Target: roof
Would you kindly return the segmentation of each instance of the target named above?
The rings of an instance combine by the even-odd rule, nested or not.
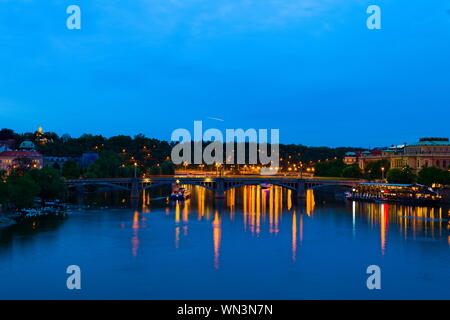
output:
[[[33,151],[3,151],[5,152],[0,152],[0,157],[6,157],[10,158],[15,157],[42,157],[42,156],[39,152]]]
[[[29,141],[23,141],[20,145],[19,149],[35,149],[35,146],[33,142]]]
[[[450,142],[448,138],[423,138],[418,141],[418,142],[408,145],[411,146],[450,146]]]
[[[354,152],[348,152],[344,155],[349,156],[356,156],[356,153]]]

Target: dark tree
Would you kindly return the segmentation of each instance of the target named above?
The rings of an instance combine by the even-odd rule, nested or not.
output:
[[[15,137],[14,131],[13,130],[4,128],[0,130],[0,141],[8,140],[10,139],[14,139]]]
[[[19,176],[12,174],[8,179],[8,200],[12,202],[16,208],[30,208],[34,206],[35,197],[37,197],[40,191],[39,185],[28,175],[23,176]]]
[[[109,151],[100,154],[100,158],[95,162],[88,168],[88,176],[93,178],[96,177],[101,178],[116,177],[120,177],[119,173],[123,160],[119,154]]]
[[[317,163],[315,167],[315,174],[316,176],[325,177],[341,177],[343,174],[343,172],[346,167],[342,160],[332,160],[334,161],[329,161]]]
[[[442,170],[436,167],[424,167],[419,171],[417,180],[419,184],[430,186],[431,186],[436,183],[439,184],[449,185],[450,183],[450,172],[445,170]]]
[[[50,200],[61,199],[65,197],[67,191],[63,180],[61,176],[60,171],[50,167],[39,170],[32,170],[26,175],[29,176],[36,182],[40,189],[39,196],[44,200]]]
[[[63,166],[62,173],[63,177],[67,179],[79,179],[82,174],[82,169],[78,164],[77,162],[73,161],[66,161]]]
[[[381,179],[383,174],[382,169],[383,167],[386,174],[389,171],[390,167],[390,162],[387,160],[378,160],[380,161],[376,161],[368,163],[365,169],[365,175],[367,179],[372,180],[376,180]]]
[[[175,167],[172,162],[168,161],[166,161],[162,163],[161,168],[161,174],[166,175],[174,175],[175,173]]]
[[[356,163],[355,165],[351,165],[344,168],[342,172],[342,177],[349,178],[361,178],[363,177],[363,173],[362,171]]]
[[[412,173],[411,169],[412,168],[406,167],[402,169],[390,169],[387,173],[386,177],[388,182],[390,183],[403,184],[410,184],[415,182],[416,178],[416,176]]]
[[[149,174],[152,175],[161,175],[161,167],[157,165],[150,167]]]

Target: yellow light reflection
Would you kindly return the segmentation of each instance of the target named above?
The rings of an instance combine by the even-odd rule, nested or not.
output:
[[[247,229],[247,211],[248,213],[247,204],[247,198],[248,186],[246,186],[242,188],[243,192],[243,215],[244,231],[248,230]]]
[[[175,248],[177,249],[179,248],[180,236],[180,228],[178,225],[175,229]]]
[[[180,205],[179,201],[176,201],[175,206],[175,220],[176,224],[179,224],[180,222]]]
[[[261,230],[261,189],[258,185],[256,193],[256,234],[259,235]]]
[[[292,259],[295,263],[296,259],[297,243],[297,222],[295,209],[292,216]]]
[[[131,242],[132,242],[132,253],[133,257],[137,257],[139,245],[139,234],[138,236],[139,230],[139,212],[137,211],[134,212],[132,228],[133,230],[133,234]]]
[[[202,220],[205,214],[206,189],[201,187],[196,186],[197,196],[198,194],[197,199],[198,217],[198,220]]]
[[[189,220],[189,208],[190,200],[185,200],[183,203],[183,212],[182,219],[184,223],[187,223]]]
[[[308,189],[306,192],[306,212],[308,216],[311,216],[313,214],[315,207],[315,201],[314,190]]]
[[[388,228],[389,218],[389,205],[384,203],[381,207],[381,224],[380,226],[381,230],[380,235],[381,233],[381,252],[383,256],[385,254],[386,244],[386,240]]]
[[[442,208],[434,207],[425,207],[411,206],[400,204],[380,204],[360,202],[356,202],[352,211],[354,218],[359,217],[367,220],[372,230],[376,226],[380,226],[380,234],[381,250],[384,255],[388,242],[388,234],[389,228],[396,227],[405,240],[415,240],[422,237],[433,238],[444,236],[443,230],[447,224],[445,214],[443,215]]]
[[[221,219],[219,216],[218,210],[217,212],[216,210],[215,217],[212,224],[213,228],[213,233],[214,253],[214,267],[215,269],[219,269],[220,265],[219,260],[220,256],[221,238]]]

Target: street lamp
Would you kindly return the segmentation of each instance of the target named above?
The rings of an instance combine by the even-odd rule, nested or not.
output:
[[[385,179],[385,167],[381,167],[382,175],[382,180],[384,183]]]
[[[137,178],[137,164],[135,161],[134,166],[134,178]]]
[[[216,168],[216,175],[219,175],[219,168],[223,167],[222,166],[222,164],[218,163],[215,164]],[[220,175],[222,175],[222,171],[220,171]]]

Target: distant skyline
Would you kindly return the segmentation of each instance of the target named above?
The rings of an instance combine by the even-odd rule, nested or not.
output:
[[[47,131],[76,136],[86,133],[108,136],[141,134],[167,141],[176,128],[192,129],[194,120],[202,120],[206,128],[280,129],[280,142],[316,146],[372,147],[413,142],[428,136],[449,137],[450,101],[449,75],[450,69],[450,2],[443,0],[428,1],[358,0],[249,0],[245,1],[169,0],[47,0],[0,0],[0,127],[13,129],[19,133],[33,131],[42,126]],[[66,29],[66,7],[72,4],[80,5],[82,13],[82,30]],[[366,29],[366,8],[373,3],[382,8],[382,30]]]

